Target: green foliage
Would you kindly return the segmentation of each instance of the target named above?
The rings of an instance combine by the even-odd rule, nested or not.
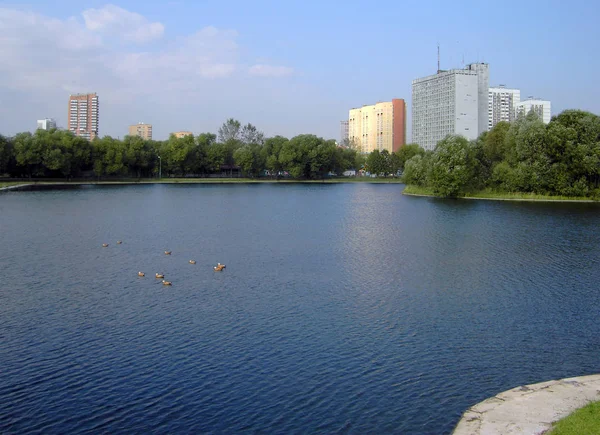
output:
[[[430,188],[439,196],[460,196],[473,191],[490,189],[496,192],[516,192],[550,196],[579,197],[594,197],[600,194],[600,117],[585,111],[569,110],[555,116],[547,126],[532,112],[510,124],[502,122],[470,143],[465,138],[449,137],[440,142],[431,156],[430,160],[411,158],[406,161],[403,180],[407,183]]]
[[[407,144],[399,149],[396,154],[398,159],[399,165],[399,169],[404,170],[406,162],[416,155],[421,154],[419,155],[424,155],[424,150],[417,144]]]
[[[406,184],[424,187],[429,185],[429,174],[431,154],[417,154],[408,160],[405,164],[402,179]]]
[[[451,135],[439,142],[431,159],[431,170],[429,180],[431,185],[436,195],[447,197],[455,197],[465,193],[473,183],[476,170],[476,160],[468,140],[461,136],[453,136]]]

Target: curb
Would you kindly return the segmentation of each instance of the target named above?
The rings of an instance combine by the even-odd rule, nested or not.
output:
[[[498,394],[469,408],[463,415],[452,435],[533,435],[543,434],[552,428],[552,423],[557,421],[591,402],[600,400],[600,374],[587,376],[568,378],[550,381],[518,387]]]

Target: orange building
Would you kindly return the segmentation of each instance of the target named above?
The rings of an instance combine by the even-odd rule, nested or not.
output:
[[[392,99],[392,101],[386,102],[380,102],[373,105],[368,105],[349,110],[348,133],[348,137],[351,144],[355,144],[360,152],[365,153],[369,153],[375,150],[393,152],[397,151],[406,144],[406,102],[402,99]]]

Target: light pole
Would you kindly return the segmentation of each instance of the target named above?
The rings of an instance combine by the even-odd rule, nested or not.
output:
[[[159,179],[163,178],[162,177],[162,160],[160,156],[158,154],[157,156],[159,160]]]

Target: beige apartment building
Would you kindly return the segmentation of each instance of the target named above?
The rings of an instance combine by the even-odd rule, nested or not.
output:
[[[375,150],[393,152],[397,151],[406,144],[406,102],[402,99],[392,99],[392,101],[386,102],[379,102],[373,105],[368,105],[349,110],[348,131],[348,137],[349,141],[357,146],[359,152],[364,153],[369,153]]]
[[[74,94],[69,96],[68,117],[68,129],[76,135],[91,140],[98,136],[99,124],[99,103],[97,93],[90,93],[88,94]]]
[[[193,133],[189,131],[180,131],[171,133],[173,135],[177,138],[182,138],[186,136],[193,136]]]
[[[139,122],[138,124],[129,126],[129,136],[137,136],[141,137],[146,140],[152,140],[152,125],[143,123],[144,122]]]

